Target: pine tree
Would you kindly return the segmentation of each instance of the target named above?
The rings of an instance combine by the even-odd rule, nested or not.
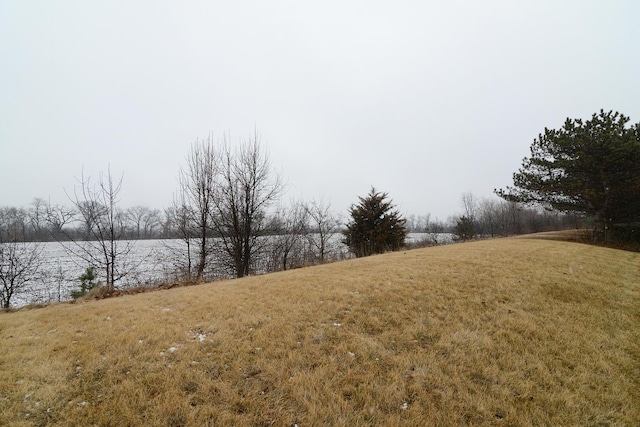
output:
[[[468,240],[474,239],[476,235],[475,230],[474,224],[471,218],[463,215],[457,219],[454,228],[453,232],[455,240],[464,242]]]
[[[495,192],[508,201],[528,203],[538,203],[561,211],[581,213],[594,218],[597,232],[607,241],[614,229],[632,234],[637,231],[640,220],[640,123],[628,126],[629,118],[617,112],[606,112],[602,110],[587,121],[567,119],[563,127],[558,130],[547,129],[531,144],[531,156],[524,159],[520,170],[513,175],[514,186]]]
[[[343,232],[345,237],[344,242],[357,257],[367,256],[401,248],[407,235],[407,230],[405,226],[406,221],[395,208],[388,198],[388,194],[377,192],[373,187],[366,197],[359,197],[359,204],[350,206],[351,221],[347,225],[347,230]]]

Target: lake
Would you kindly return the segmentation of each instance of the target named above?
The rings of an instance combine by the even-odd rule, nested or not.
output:
[[[32,303],[44,303],[71,300],[71,290],[80,290],[80,278],[90,264],[77,253],[81,252],[75,243],[67,242],[45,242],[43,243],[29,243],[29,245],[37,245],[41,252],[40,279],[33,282],[25,289],[12,297],[11,306],[17,307]],[[166,240],[117,241],[121,248],[129,245],[131,249],[126,257],[121,257],[130,273],[117,282],[118,288],[136,287],[142,285],[152,287],[164,283],[173,283],[177,281],[176,270],[176,261],[187,245],[181,240]],[[341,242],[342,236],[337,233],[332,242],[334,252],[338,254],[337,259],[349,258],[347,247]],[[410,244],[429,238],[427,233],[410,233],[405,243]],[[444,233],[439,236],[439,242],[446,243],[451,242],[451,235]],[[92,242],[79,242],[79,244],[88,244]],[[99,276],[103,273],[98,271]]]

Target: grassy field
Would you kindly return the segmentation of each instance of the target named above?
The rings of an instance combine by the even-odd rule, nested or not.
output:
[[[101,300],[0,314],[0,423],[4,425],[197,426],[212,425],[264,426],[449,425],[611,425],[640,426],[640,253],[534,238],[510,238],[407,251],[269,275]]]

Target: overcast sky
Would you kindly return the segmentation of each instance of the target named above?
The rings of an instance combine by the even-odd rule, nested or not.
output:
[[[82,170],[94,177],[110,165],[113,175],[124,173],[121,206],[168,207],[177,187],[177,175],[191,144],[198,139],[230,133],[232,143],[248,138],[257,128],[275,166],[288,183],[286,198],[322,199],[342,214],[373,186],[388,193],[403,213],[444,218],[461,212],[461,193],[472,192],[477,198],[491,197],[493,189],[508,185],[535,137],[546,128],[560,128],[566,118],[587,118],[601,109],[618,111],[640,122],[640,1],[346,1],[46,1],[0,0],[0,206],[28,206],[36,196],[69,205],[64,190],[71,191]]]

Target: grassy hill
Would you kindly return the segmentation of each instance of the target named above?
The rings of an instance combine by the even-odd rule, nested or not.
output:
[[[109,299],[0,314],[0,424],[15,425],[267,425],[286,426],[337,425],[640,425],[640,254],[573,243],[529,238],[511,238],[407,251],[269,275]]]

